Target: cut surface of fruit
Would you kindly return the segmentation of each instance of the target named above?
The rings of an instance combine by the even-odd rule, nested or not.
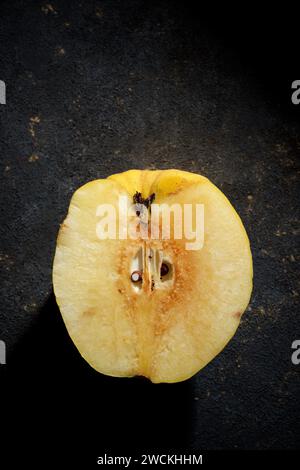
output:
[[[221,191],[203,176],[177,170],[132,170],[101,180],[95,180],[79,188],[73,195],[67,216],[59,231],[53,268],[54,292],[68,331],[80,353],[93,368],[104,374],[120,377],[142,375],[154,382],[177,382],[189,378],[201,369],[221,351],[233,335],[248,304],[252,289],[252,260],[248,237],[239,216]],[[193,208],[200,204],[203,209],[202,245],[200,249],[187,249],[191,240],[184,228],[184,216],[181,221],[181,237],[175,235],[178,225],[175,221],[176,210],[184,212],[188,205]],[[124,206],[135,208],[130,214],[130,222],[140,230],[135,238],[125,238],[120,230]],[[99,238],[99,221],[105,221],[100,206],[117,218],[111,226],[116,237]],[[162,213],[171,207],[170,226],[168,237],[162,230]],[[155,206],[160,207],[159,217],[154,222]],[[149,226],[156,232],[156,238],[149,236]],[[196,215],[192,212],[192,226],[198,223]]]

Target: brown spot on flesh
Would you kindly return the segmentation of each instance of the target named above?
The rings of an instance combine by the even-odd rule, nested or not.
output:
[[[243,312],[237,311],[239,312],[234,313],[233,316],[234,318],[239,319],[241,318]]]
[[[65,232],[69,227],[65,222],[65,220],[61,225],[60,223],[60,227],[57,239],[57,244],[60,244],[62,241],[62,237],[64,236]]]
[[[83,312],[83,316],[86,317],[90,317],[94,316],[97,312],[98,311],[94,308],[90,308],[88,309]]]

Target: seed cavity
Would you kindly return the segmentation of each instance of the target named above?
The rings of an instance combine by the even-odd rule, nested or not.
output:
[[[174,283],[174,267],[171,259],[162,249],[154,247],[150,247],[146,243],[139,247],[130,262],[129,273],[132,288],[138,295],[143,293],[148,294],[160,289],[171,289]]]

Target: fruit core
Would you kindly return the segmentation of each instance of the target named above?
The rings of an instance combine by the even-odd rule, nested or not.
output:
[[[130,277],[133,284],[133,288],[137,293],[143,290],[143,288],[151,292],[156,288],[161,288],[163,283],[167,281],[172,281],[173,275],[173,269],[171,260],[166,260],[162,251],[148,246],[145,243],[137,252],[131,263],[131,273]],[[148,217],[151,218],[151,205],[155,199],[155,193],[150,194],[148,197],[144,198],[140,192],[136,191],[133,197],[133,202],[136,207],[136,215],[141,219],[141,223],[143,223],[143,219],[144,211],[148,211]],[[169,286],[173,284],[172,282],[168,282]]]

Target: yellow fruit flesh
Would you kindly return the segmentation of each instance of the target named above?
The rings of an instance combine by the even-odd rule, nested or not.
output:
[[[132,170],[103,180],[97,180],[87,184],[78,190],[72,198],[68,215],[60,230],[53,268],[53,279],[56,298],[69,333],[81,354],[95,369],[107,375],[120,376],[144,375],[154,382],[175,382],[187,379],[203,367],[221,351],[232,336],[249,301],[252,288],[252,261],[248,238],[239,217],[225,196],[205,177],[177,170],[155,171]],[[205,212],[205,234],[203,249],[196,251],[186,251],[185,240],[98,240],[95,227],[97,223],[96,208],[100,203],[111,203],[117,208],[119,195],[127,196],[131,203],[136,190],[147,198],[152,192],[156,194],[155,202],[170,204],[204,203]],[[144,257],[144,280],[140,289],[135,289],[130,278],[133,261],[140,249]],[[172,280],[160,283],[156,263],[160,254],[172,263]],[[156,283],[151,290],[150,263],[154,263],[152,267]],[[148,258],[150,252],[155,260]]]

